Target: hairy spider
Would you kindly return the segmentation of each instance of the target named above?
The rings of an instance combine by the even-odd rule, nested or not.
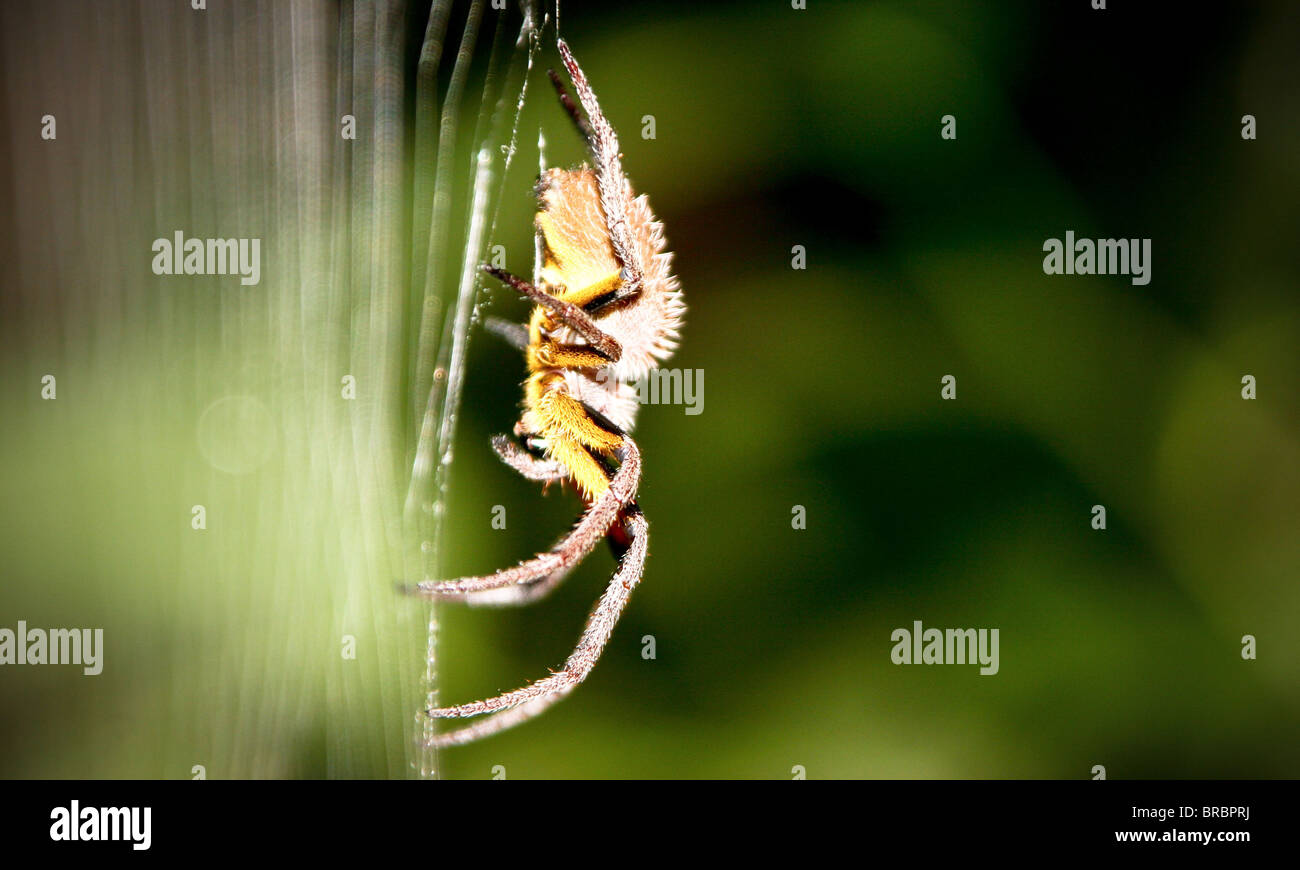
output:
[[[586,117],[573,102],[555,72],[548,71],[562,104],[589,145],[593,166],[543,171],[536,187],[539,203],[535,224],[542,259],[537,286],[484,263],[482,269],[536,304],[526,326],[490,320],[488,327],[524,351],[528,370],[522,415],[514,430],[524,446],[501,434],[491,440],[501,459],[531,481],[571,483],[587,506],[578,524],[549,551],[490,575],[418,583],[416,595],[477,605],[529,604],[550,592],[605,537],[618,556],[618,567],[591,615],[579,642],[562,669],[523,688],[483,700],[426,711],[433,718],[490,716],[432,739],[435,746],[458,745],[489,735],[534,717],[574,689],[593,669],[644,570],[649,525],[636,503],[641,467],[640,453],[630,434],[639,404],[631,382],[673,353],[685,307],[661,230],[644,195],[635,197],[622,168],[618,140],[585,76],[564,40],[556,41]]]

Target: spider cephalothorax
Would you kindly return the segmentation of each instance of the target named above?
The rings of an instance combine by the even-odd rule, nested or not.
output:
[[[589,619],[578,645],[561,670],[528,686],[489,699],[427,711],[434,718],[458,718],[492,714],[474,724],[434,737],[434,745],[455,745],[491,734],[536,715],[572,690],[593,668],[644,569],[648,526],[635,501],[640,477],[640,453],[630,434],[639,404],[631,383],[673,353],[684,307],[661,230],[644,195],[635,198],[622,168],[617,137],[565,41],[557,46],[580,99],[585,118],[552,72],[558,96],[589,144],[593,165],[570,170],[548,169],[539,178],[536,226],[542,256],[536,285],[488,265],[483,269],[537,304],[526,327],[498,322],[489,326],[524,350],[528,368],[523,413],[514,430],[524,447],[504,435],[493,438],[493,447],[505,462],[531,480],[572,484],[587,506],[577,525],[549,551],[495,574],[444,581],[426,580],[416,587],[423,596],[486,605],[523,604],[544,596],[606,536],[620,555],[618,568]]]

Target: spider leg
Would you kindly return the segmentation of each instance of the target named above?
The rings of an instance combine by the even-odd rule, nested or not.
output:
[[[440,596],[441,601],[459,603],[472,608],[485,607],[506,607],[523,606],[537,601],[547,596],[565,580],[574,566],[570,566],[527,584],[510,586],[467,593]]]
[[[494,714],[471,725],[435,736],[430,745],[441,747],[463,744],[498,732],[532,718],[563,698],[585,679],[599,659],[634,589],[642,577],[648,542],[648,525],[643,514],[633,505],[623,512],[630,542],[617,570],[589,619],[577,646],[561,670],[526,687],[488,699],[448,708],[438,708],[427,711],[427,715],[436,718],[459,718],[488,714]]]
[[[591,131],[588,141],[593,154],[602,207],[614,252],[623,267],[622,286],[615,296],[621,300],[641,291],[644,267],[626,219],[629,209],[629,186],[622,168],[617,135],[601,110],[596,96],[566,42],[560,38],[557,46],[576,91],[589,120]]]
[[[609,365],[609,360],[585,345],[563,344],[548,340],[531,350],[539,368],[592,369],[600,369]]]
[[[475,593],[464,596],[460,601],[470,607],[507,607],[528,605],[544,598],[560,585],[570,572],[566,570],[552,574],[533,583]],[[624,523],[613,525],[606,536],[611,550],[617,562],[622,561],[631,543],[630,533],[626,518],[632,512],[640,510],[633,501],[624,511]]]
[[[582,136],[590,145],[594,140],[594,134],[588,122],[582,115],[565,88],[558,74],[552,69],[548,69],[547,73],[556,91],[561,104],[568,113]]]
[[[491,443],[494,450],[502,461],[528,480],[549,483],[557,482],[568,476],[568,469],[558,460],[537,458],[520,447],[506,435],[499,434],[492,437]]]
[[[523,606],[545,597],[567,577],[575,563],[570,566],[522,584],[464,593],[450,593],[439,595],[440,600],[463,603],[471,607]],[[500,457],[527,478],[550,483],[573,476],[573,472],[562,461],[555,459],[540,459],[529,454],[504,435],[493,437],[493,445]],[[616,560],[621,560],[627,546],[626,531],[622,524],[611,526],[606,535]],[[609,419],[586,403],[581,405],[594,423],[628,441],[626,434]],[[636,509],[635,501],[623,510]]]
[[[460,598],[466,594],[535,582],[559,571],[567,571],[580,562],[603,538],[620,513],[635,497],[639,481],[641,464],[639,451],[632,439],[625,437],[618,452],[622,463],[606,490],[594,500],[577,524],[553,549],[511,568],[501,570],[492,575],[474,576],[445,581],[423,581],[409,591],[422,597],[439,599]]]
[[[580,307],[551,295],[518,277],[504,270],[482,263],[480,268],[545,309],[588,341],[593,349],[612,362],[617,362],[621,356],[621,346],[617,340],[600,329],[590,315]]]
[[[517,350],[525,350],[528,344],[528,334],[526,326],[499,317],[491,316],[485,319],[484,325],[487,330],[501,338]]]

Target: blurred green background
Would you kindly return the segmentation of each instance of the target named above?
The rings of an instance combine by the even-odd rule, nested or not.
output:
[[[1090,777],[1096,764],[1111,778],[1298,777],[1300,715],[1300,408],[1296,6],[1237,3],[1212,15],[1070,4],[948,2],[780,3],[563,3],[561,25],[622,139],[626,170],[665,223],[690,311],[674,367],[704,371],[703,414],[647,405],[637,426],[652,544],[645,578],[595,674],[573,696],[533,723],[438,758],[446,778],[631,777],[789,778],[798,764],[812,777]],[[203,13],[173,3],[5,3],[4,38],[2,494],[0,626],[103,627],[104,673],[65,667],[0,666],[0,776],[23,777],[250,777],[413,776],[410,725],[422,699],[427,612],[392,589],[425,556],[402,515],[425,393],[419,370],[424,234],[433,206],[417,69],[429,5],[214,3]],[[487,439],[515,422],[523,361],[474,322],[438,562],[448,577],[506,566],[550,545],[581,509],[573,495],[528,484],[496,461]],[[614,564],[602,547],[545,602],[520,610],[439,609],[438,691],[451,704],[514,688],[561,665]],[[507,142],[516,80],[503,71],[518,61],[519,10],[480,6],[455,143],[444,135],[452,198],[430,321],[440,333],[462,257],[473,151]],[[518,127],[519,153],[496,185],[491,236],[515,272],[529,272],[537,128],[554,165],[584,156],[541,71],[557,63],[549,20]],[[262,281],[152,275],[150,242],[178,230],[190,237],[262,237]],[[1043,275],[1042,243],[1065,235],[1152,238],[1152,281]],[[917,620],[929,627],[999,628],[1001,670],[892,664],[890,633]],[[436,91],[444,107],[469,4],[451,9]],[[527,306],[490,287],[476,312],[524,318]],[[483,86],[505,93],[505,125],[493,125]],[[338,117],[356,113],[358,141],[339,138]],[[940,400],[940,377],[957,377],[957,400]],[[1242,115],[1257,116],[1258,140],[1241,139]],[[57,140],[39,138],[44,114],[57,116]],[[57,376],[57,400],[41,400],[43,375]],[[956,116],[957,139],[939,137],[944,114]],[[1242,636],[1257,638],[1258,660],[1242,659]],[[1241,399],[1242,376],[1258,380],[1258,399]],[[1092,529],[1092,505],[1107,507],[1107,529]],[[206,506],[207,529],[190,528],[195,504]],[[794,245],[806,247],[807,269],[790,268]],[[339,394],[346,374],[358,379],[355,401]],[[793,506],[806,507],[807,529],[792,529]]]

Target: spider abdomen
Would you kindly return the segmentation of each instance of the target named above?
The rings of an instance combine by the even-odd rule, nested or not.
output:
[[[588,287],[616,284],[622,271],[608,231],[595,172],[586,166],[573,170],[552,169],[543,174],[538,184],[539,210],[535,222],[543,243],[543,263],[540,272],[544,288],[553,293],[576,292]],[[655,219],[645,194],[630,200],[625,219],[645,270],[641,290],[636,296],[600,311],[595,318],[600,328],[621,343],[622,357],[609,367],[615,381],[630,381],[640,378],[675,351],[685,307],[678,281],[672,273],[672,255],[666,251],[662,224]],[[570,330],[560,329],[558,339],[565,342],[580,341]]]

